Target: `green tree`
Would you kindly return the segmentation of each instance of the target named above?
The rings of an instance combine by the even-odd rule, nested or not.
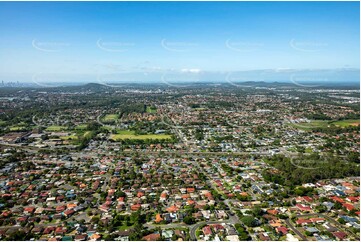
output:
[[[252,216],[243,216],[245,217],[241,218],[241,220],[245,225],[249,227],[253,227],[257,226],[257,222],[255,218]]]
[[[194,218],[190,216],[186,216],[183,220],[183,222],[189,225],[194,224],[196,222],[195,218]]]

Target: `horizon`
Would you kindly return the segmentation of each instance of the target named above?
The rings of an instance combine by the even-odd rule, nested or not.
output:
[[[1,57],[0,80],[7,82],[35,82],[42,83],[62,81],[67,83],[76,82],[149,82],[162,81],[165,75],[173,81],[228,81],[229,75],[235,81],[255,81],[278,82],[293,81],[292,71],[298,74],[299,83],[306,83],[314,81],[335,82],[359,82],[359,2],[166,2],[10,2],[0,2],[0,30],[3,34],[0,44]],[[327,70],[327,74],[319,74],[319,70]]]

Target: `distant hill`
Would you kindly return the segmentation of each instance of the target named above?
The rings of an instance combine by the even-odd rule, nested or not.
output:
[[[109,91],[113,89],[113,88],[108,86],[97,83],[89,83],[82,85],[71,86],[67,86],[49,87],[41,87],[38,89],[44,91],[59,92],[98,92]]]

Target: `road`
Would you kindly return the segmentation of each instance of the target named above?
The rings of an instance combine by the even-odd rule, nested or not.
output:
[[[194,226],[190,229],[190,232],[191,240],[196,240],[196,235],[195,233],[198,227],[199,228],[202,224],[206,224],[225,223],[229,223],[234,224],[239,223],[243,225],[243,226],[245,225],[241,222],[233,208],[230,204],[230,203],[232,200],[227,199],[225,200],[224,201],[225,204],[229,209],[230,212],[231,210],[234,215],[231,216],[228,212],[229,219],[224,221],[219,221],[203,223],[199,223]],[[194,161],[191,163],[196,167],[197,167],[199,171],[206,175],[208,179],[207,180],[209,184],[212,188],[218,192],[219,192],[216,186],[211,182],[212,178],[208,176],[207,172],[204,172],[203,168],[200,166],[198,165],[200,164]]]
[[[295,216],[298,218],[305,217],[317,216],[318,217],[323,217],[330,222],[335,224],[341,228],[342,228],[348,232],[350,234],[354,236],[356,236],[354,233],[346,228],[344,228],[344,226],[332,218],[327,215],[320,213],[315,213],[311,214],[304,214]],[[307,240],[307,238],[298,230],[293,225],[290,219],[286,219],[285,222],[289,228],[290,228],[303,240]]]
[[[285,220],[286,225],[294,232],[303,240],[306,241],[307,239],[304,235],[293,226],[292,221],[291,223],[289,218]]]
[[[165,225],[161,224],[148,224],[148,223],[143,226],[146,227],[149,229],[155,229],[159,227],[159,228],[166,229],[175,228],[184,227],[188,227],[189,229],[190,225],[182,224],[178,223],[164,224]]]
[[[185,151],[147,151],[144,153],[148,154],[152,154],[156,155],[160,153],[171,154],[199,155],[234,155],[232,156],[241,155],[270,155],[270,153],[268,152],[205,152]],[[9,148],[15,148],[31,152],[37,151],[42,149],[44,148],[40,148],[32,146],[23,146],[16,144],[8,144],[0,143],[0,147],[1,146]],[[142,151],[137,151],[130,150],[128,151],[121,151],[124,153],[142,153]],[[64,146],[58,146],[56,147],[46,147],[49,148],[64,148]],[[72,146],[68,148],[75,148]],[[88,154],[84,155],[88,157]]]
[[[345,226],[343,225],[337,221],[325,214],[319,213],[315,213],[313,214],[309,214],[299,215],[295,217],[303,217],[316,216],[323,217],[330,222],[331,222],[342,228],[348,232],[350,234],[354,236],[357,236],[354,233],[347,228],[343,227]]]
[[[209,224],[216,224],[227,223],[231,223],[231,221],[229,220],[225,220],[221,221],[216,221],[202,222],[195,224],[191,226],[190,227],[189,234],[190,232],[190,237],[192,241],[197,241],[196,235],[196,231],[199,227]]]
[[[191,146],[178,126],[174,125],[170,125],[171,131],[178,136],[181,142],[187,146],[187,149],[183,151],[144,151],[146,152],[138,151],[123,151],[123,153],[130,154],[141,153],[158,155],[162,152],[168,155],[178,154],[185,155],[198,156],[202,157],[207,156],[234,156],[253,155],[268,156],[272,155],[268,151],[250,152],[200,152],[194,151],[196,148]],[[227,198],[224,203],[234,215],[230,215],[228,220],[200,222],[193,225],[179,224],[168,224],[164,225],[146,224],[145,227],[152,229],[159,227],[163,228],[167,228],[188,227],[191,240],[196,241],[196,232],[198,228],[207,224],[212,224],[227,223],[234,224],[238,223],[243,224],[235,213],[233,206],[229,203],[233,201]],[[0,146],[9,147],[25,150],[31,152],[36,152],[41,148],[30,146],[23,146],[16,144],[6,144],[0,143]],[[198,162],[193,161],[192,164],[201,172],[207,176],[207,181],[212,188],[218,191],[218,188],[211,182],[212,178],[203,169]],[[307,238],[299,231],[294,227],[289,218],[286,221],[287,226],[292,230],[303,240],[307,240]],[[111,176],[111,175],[107,173],[101,190],[106,193]],[[336,224],[340,225],[339,223],[326,215],[318,214],[307,214],[306,216],[315,215],[322,216]],[[171,174],[171,167],[170,167],[162,161],[162,166]],[[94,154],[88,153],[84,156],[89,156],[94,158],[99,156],[99,154]],[[298,153],[284,152],[285,155],[293,156],[298,155]],[[101,114],[97,118],[98,123],[104,125],[101,121]],[[70,155],[79,156],[79,153],[72,152]],[[161,115],[164,121],[164,116],[162,113]],[[114,128],[115,126],[106,125]],[[114,167],[113,163],[110,164]],[[73,163],[77,163],[74,160]]]

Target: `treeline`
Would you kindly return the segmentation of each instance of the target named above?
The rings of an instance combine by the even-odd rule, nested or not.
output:
[[[171,139],[125,139],[121,140],[121,143],[124,145],[144,145],[157,144],[161,144],[175,143],[176,141],[175,137],[173,135]]]
[[[357,126],[352,126],[342,127],[336,126],[331,124],[330,127],[316,127],[312,128],[312,131],[315,132],[320,132],[332,135],[335,135],[343,133],[347,133],[355,131],[359,131],[359,125]]]
[[[272,169],[267,169],[261,173],[266,181],[289,186],[300,185],[306,183],[312,183],[322,179],[341,178],[352,176],[359,176],[359,164],[343,160],[339,157],[335,156],[330,156],[324,157],[317,154],[313,154],[309,156],[305,156],[294,159],[280,155],[275,155],[265,160],[270,165],[277,169],[278,173]]]
[[[90,141],[101,131],[102,127],[99,123],[95,122],[92,122],[87,125],[87,130],[91,132],[87,135],[78,136],[79,140],[79,144],[78,149],[81,150],[87,147]]]
[[[328,116],[322,113],[313,113],[306,115],[306,118],[314,120],[330,120],[332,119]]]
[[[17,162],[25,158],[25,153],[23,152],[17,152],[14,150],[12,150],[10,155],[5,158],[0,160],[0,169],[2,169],[6,164],[11,163]]]
[[[360,114],[358,113],[349,113],[343,117],[342,117],[337,120],[341,120],[356,119],[360,119]]]
[[[211,109],[218,108],[227,108],[234,107],[235,105],[235,104],[231,102],[221,101],[211,101],[204,105],[207,106],[209,108],[213,108]]]
[[[161,122],[160,121],[160,120],[149,122],[151,121],[138,121],[133,124],[129,129],[133,131],[135,131],[135,135],[153,134],[158,130],[164,130],[164,134],[170,134],[172,133],[168,130],[169,128],[167,125]]]
[[[146,112],[146,105],[144,104],[135,104],[128,103],[126,104],[120,106],[120,107],[122,114],[126,114],[134,112],[137,113],[142,113]]]

